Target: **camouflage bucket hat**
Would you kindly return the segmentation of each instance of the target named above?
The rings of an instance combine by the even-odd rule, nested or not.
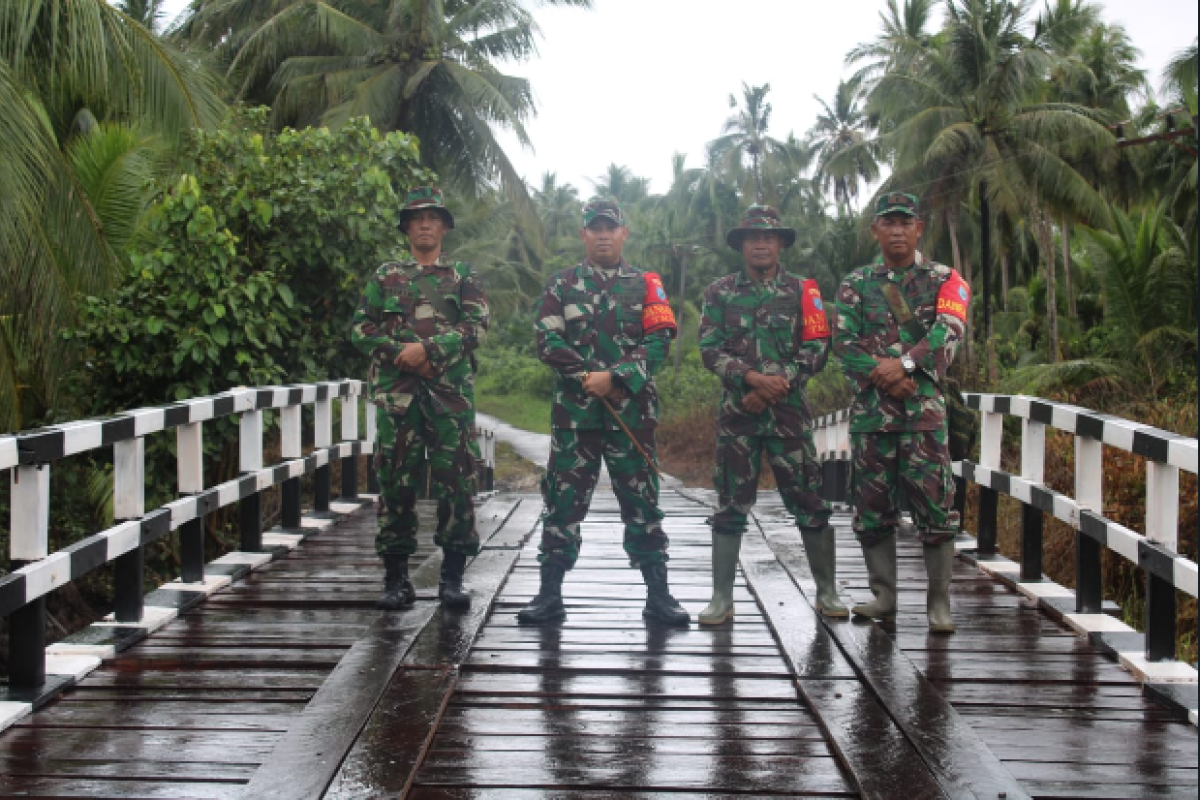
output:
[[[454,228],[454,218],[445,205],[442,190],[435,186],[421,186],[410,190],[401,209],[399,222],[402,227],[410,213],[426,209],[432,209],[440,213],[450,230]]]
[[[582,214],[583,227],[587,227],[594,221],[602,218],[607,219],[619,226],[625,226],[623,215],[617,201],[612,198],[594,197],[585,204]]]
[[[876,202],[875,216],[879,217],[894,214],[916,217],[919,213],[919,204],[917,198],[913,195],[900,192],[893,192],[880,196]]]
[[[789,247],[794,244],[796,236],[795,230],[784,226],[777,210],[769,205],[752,205],[746,211],[738,227],[729,230],[726,235],[726,243],[735,250],[741,251],[742,239],[744,235],[751,232],[768,231],[776,233],[781,237],[784,247]]]

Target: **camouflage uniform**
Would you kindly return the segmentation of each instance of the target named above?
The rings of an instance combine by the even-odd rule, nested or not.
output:
[[[384,263],[367,285],[352,323],[352,343],[370,356],[369,393],[377,408],[378,440],[375,463],[381,486],[380,529],[375,542],[379,555],[415,553],[418,520],[414,508],[428,454],[431,487],[438,502],[438,530],[434,541],[448,552],[472,556],[480,550],[472,498],[476,491],[475,462],[480,453],[474,433],[475,419],[471,355],[484,337],[488,321],[488,307],[481,283],[467,264],[439,261],[425,269],[412,260]],[[405,344],[422,342],[435,375],[428,380],[393,364]],[[424,294],[430,276],[452,315],[457,308],[457,320],[446,318]]]
[[[535,325],[539,358],[557,373],[551,418],[552,436],[550,461],[541,485],[545,506],[539,561],[552,560],[568,571],[575,564],[581,543],[579,527],[587,512],[603,459],[607,463],[625,527],[624,548],[634,567],[667,561],[668,539],[661,526],[663,515],[658,506],[659,480],[598,399],[584,394],[583,375],[593,371],[611,371],[614,384],[623,387],[626,398],[611,405],[650,456],[655,457],[654,430],[657,424],[658,397],[653,378],[667,356],[675,322],[658,276],[635,268],[622,260],[614,269],[606,270],[586,262],[552,275],[542,296]]]
[[[850,429],[853,460],[852,489],[856,511],[854,530],[866,547],[893,534],[899,520],[898,491],[903,491],[925,544],[936,545],[954,538],[959,526],[959,515],[953,510],[954,484],[947,442],[946,404],[940,387],[965,331],[964,319],[970,290],[953,269],[927,260],[917,251],[913,267],[890,271],[882,260],[854,271],[842,282],[837,296],[834,348],[857,391],[851,409]],[[868,377],[877,363],[872,356],[896,358],[905,353],[915,361],[917,391],[905,401],[894,399],[874,386]],[[919,342],[897,322],[883,292],[885,283],[896,286],[912,312],[928,332]]]
[[[741,535],[746,530],[748,513],[755,503],[762,451],[766,453],[785,505],[802,528],[822,529],[829,520],[830,506],[820,495],[821,473],[809,424],[812,418],[803,393],[804,384],[824,367],[829,354],[830,332],[816,282],[780,271],[774,279],[755,281],[743,270],[712,283],[705,293],[699,343],[704,365],[721,378],[723,387],[719,419],[714,483],[719,495],[719,510],[713,519],[714,532]],[[792,391],[776,404],[755,415],[741,405],[749,390],[742,377],[749,371],[786,377]]]

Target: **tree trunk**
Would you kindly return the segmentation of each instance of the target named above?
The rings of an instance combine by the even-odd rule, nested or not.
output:
[[[1064,215],[1061,230],[1064,270],[1064,289],[1067,299],[1067,309],[1068,317],[1072,319],[1077,318],[1076,298],[1073,288],[1073,280],[1071,266],[1071,225],[1068,219]]]
[[[953,266],[964,278],[970,286],[970,278],[965,271],[957,234],[957,214],[953,211],[947,209],[946,216],[947,227],[951,242]],[[964,341],[966,366],[968,373],[973,372],[974,364],[973,329],[971,309],[968,304]]]
[[[1046,306],[1047,330],[1047,349],[1049,363],[1059,363],[1059,341],[1056,288],[1056,270],[1052,228],[1048,216],[1039,212],[1036,217],[1037,236],[1043,262],[1047,287]]]
[[[1008,253],[1006,249],[1001,249],[1000,254],[1001,280],[1002,286],[1001,309],[1007,312],[1007,299],[1009,292],[1009,276]]]

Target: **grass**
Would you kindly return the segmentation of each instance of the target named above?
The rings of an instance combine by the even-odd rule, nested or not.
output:
[[[522,395],[478,395],[476,399],[477,409],[520,429],[546,434],[550,434],[550,412],[551,404],[549,400]]]

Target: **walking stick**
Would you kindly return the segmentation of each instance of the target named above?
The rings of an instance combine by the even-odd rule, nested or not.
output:
[[[619,416],[605,396],[596,396],[611,417],[625,434],[646,462],[650,469],[660,480],[663,478],[662,474],[651,457],[642,446],[634,435]],[[583,372],[583,378],[585,381],[589,373]]]

